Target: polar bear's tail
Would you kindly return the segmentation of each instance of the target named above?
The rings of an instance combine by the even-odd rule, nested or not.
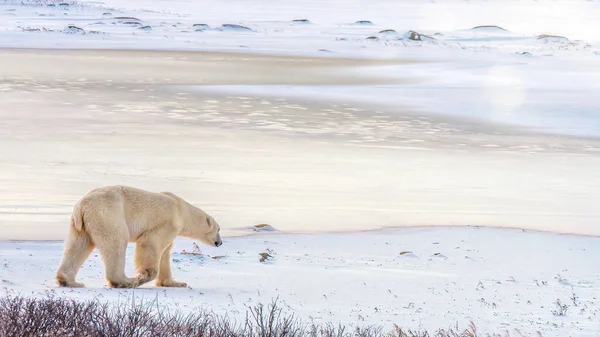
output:
[[[83,214],[81,208],[80,203],[77,203],[74,208],[73,212],[71,216],[71,226],[80,232],[83,228],[84,223],[83,220]]]

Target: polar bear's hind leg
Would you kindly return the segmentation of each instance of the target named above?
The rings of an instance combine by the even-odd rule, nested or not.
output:
[[[56,274],[55,279],[58,285],[62,287],[84,287],[84,284],[75,281],[77,273],[94,248],[94,246],[89,237],[86,233],[78,231],[71,227],[66,241],[62,259]]]

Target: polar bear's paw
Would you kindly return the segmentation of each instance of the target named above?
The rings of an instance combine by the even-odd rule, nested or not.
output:
[[[115,282],[109,281],[108,283],[108,287],[113,288],[133,288],[136,286],[132,283],[134,282]]]
[[[135,283],[136,279],[130,278],[125,278],[121,280],[107,280],[108,282],[108,287],[113,288],[134,288],[138,286]]]
[[[83,288],[85,287],[84,283],[78,282],[67,282],[61,279],[57,279],[57,284],[61,287],[79,288]]]
[[[70,280],[62,274],[63,273],[58,272],[55,278],[57,285],[61,287],[82,288],[86,286],[83,283],[77,282],[71,279],[72,280]]]
[[[156,285],[162,287],[187,287],[187,283],[183,282],[176,281],[172,279],[171,280],[167,280],[159,281],[156,282]]]

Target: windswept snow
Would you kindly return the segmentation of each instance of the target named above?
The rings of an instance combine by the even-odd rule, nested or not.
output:
[[[96,252],[84,266],[78,279],[88,287],[81,289],[56,289],[52,279],[62,252],[62,242],[0,242],[0,271],[4,293],[43,297],[49,294],[80,299],[95,299],[103,302],[122,301],[132,294],[148,301],[156,299],[161,306],[188,311],[203,307],[238,320],[243,320],[247,307],[261,302],[266,304],[277,297],[286,312],[295,312],[304,322],[330,322],[357,325],[378,324],[389,330],[394,322],[403,328],[435,330],[444,327],[465,327],[473,320],[480,334],[508,332],[512,335],[536,336],[538,331],[544,336],[596,336],[600,330],[599,263],[594,257],[599,255],[600,239],[596,238],[525,232],[518,230],[471,228],[408,229],[339,234],[304,235],[264,234],[227,239],[221,248],[201,247],[197,255],[181,253],[195,251],[191,240],[178,240],[172,253],[174,278],[188,283],[188,289],[156,288],[151,284],[132,291],[105,288],[103,267]],[[557,300],[567,305],[566,316],[555,315]],[[131,246],[127,262],[127,274],[133,274]],[[266,252],[273,257],[261,264],[259,253]]]

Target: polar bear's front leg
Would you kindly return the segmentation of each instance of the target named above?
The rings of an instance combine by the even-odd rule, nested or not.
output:
[[[173,280],[172,275],[170,263],[171,258],[170,253],[172,247],[171,243],[164,251],[160,259],[160,266],[158,274],[155,283],[157,286],[168,287],[185,287],[188,285],[184,282],[180,282]]]

